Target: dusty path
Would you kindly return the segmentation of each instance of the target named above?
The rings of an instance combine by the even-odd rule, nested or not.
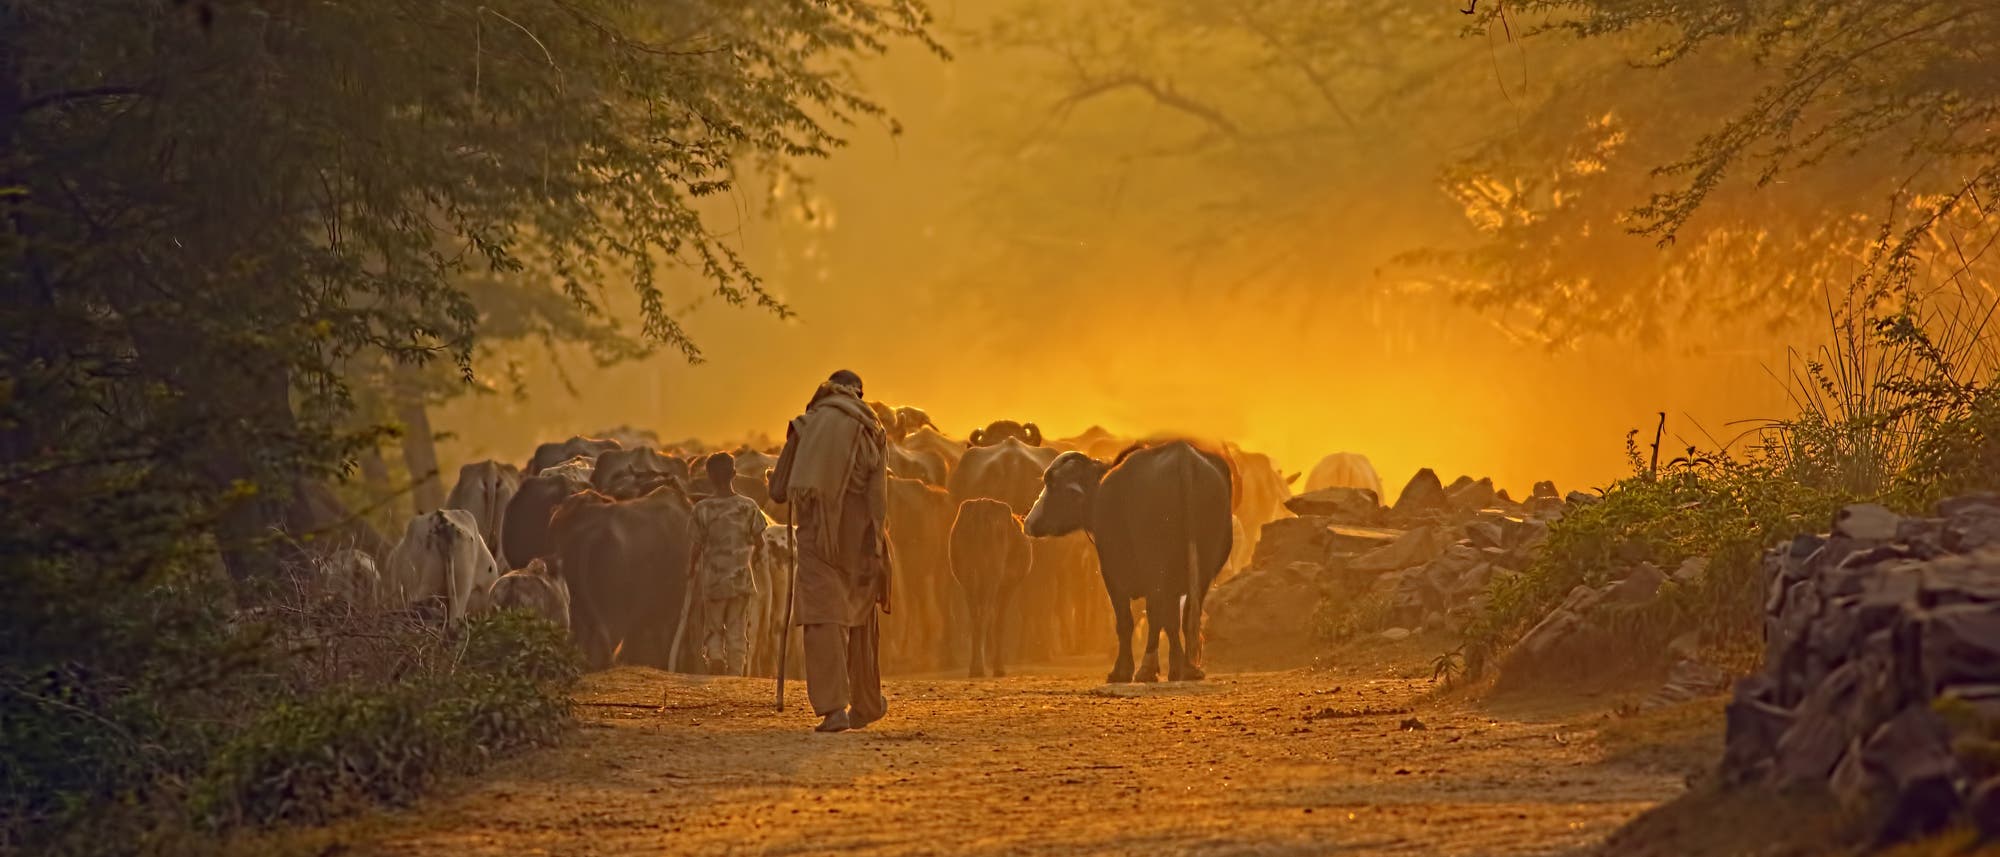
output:
[[[1105,686],[1097,669],[1080,666],[1002,679],[892,680],[890,717],[862,732],[817,736],[799,690],[788,714],[773,712],[768,681],[693,678],[626,669],[588,679],[584,727],[561,747],[499,766],[473,784],[377,827],[356,852],[395,855],[670,854],[1326,854],[1495,855],[1560,853],[1595,841],[1632,815],[1682,790],[1677,776],[1604,761],[1589,732],[1427,699],[1428,682],[1391,678],[1381,666],[1226,675],[1191,685]]]

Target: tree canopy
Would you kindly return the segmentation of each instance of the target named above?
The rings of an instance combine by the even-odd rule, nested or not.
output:
[[[704,214],[701,198],[735,191],[746,178],[787,173],[840,147],[844,126],[885,113],[862,93],[846,61],[905,41],[941,51],[926,32],[928,11],[915,0],[837,3],[592,0],[347,0],[309,4],[140,0],[66,5],[24,1],[0,5],[0,200],[4,200],[4,424],[0,461],[11,539],[77,541],[103,520],[80,521],[52,498],[171,496],[191,514],[219,514],[225,546],[255,541],[277,521],[294,477],[336,472],[362,438],[344,421],[357,365],[418,366],[442,360],[469,379],[482,335],[593,338],[617,355],[656,343],[699,357],[661,294],[672,277],[703,281],[728,303],[786,312]],[[641,311],[635,331],[619,327],[601,312],[609,287],[630,288]]]
[[[1118,218],[1080,210],[1075,222],[1041,222],[1039,233],[1075,237],[1095,248],[1170,245],[1209,286],[1253,287],[1262,300],[1314,303],[1315,296],[1415,288],[1449,293],[1525,338],[1560,347],[1589,337],[1634,334],[1651,341],[1721,323],[1755,335],[1791,323],[1825,291],[1876,271],[1894,279],[1986,278],[1979,250],[1992,236],[1977,202],[1990,196],[1992,82],[1981,65],[1992,14],[1949,3],[1669,3],[1555,0],[1464,5],[1272,0],[1130,2],[1080,6],[1023,2],[987,32],[985,43],[1035,60],[1059,95],[1022,98],[1017,145],[994,158],[993,219],[1005,232],[1035,234],[1026,220],[1049,195],[1115,184],[1102,194]],[[1076,276],[1067,258],[1050,279]]]

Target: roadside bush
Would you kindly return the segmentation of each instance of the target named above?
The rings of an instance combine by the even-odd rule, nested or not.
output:
[[[1468,632],[1473,651],[1498,651],[1543,618],[1578,585],[1602,587],[1616,570],[1646,561],[1670,573],[1689,558],[1704,557],[1710,561],[1706,573],[1690,586],[1669,581],[1656,601],[1637,609],[1607,613],[1615,636],[1635,652],[1660,652],[1677,633],[1699,629],[1710,645],[1743,648],[1760,634],[1758,582],[1762,548],[1775,541],[1822,528],[1849,496],[1808,486],[1786,476],[1778,465],[1764,457],[1743,461],[1717,456],[1694,461],[1682,459],[1656,475],[1643,470],[1606,488],[1600,501],[1576,509],[1551,528],[1550,539],[1540,556],[1522,575],[1496,582],[1488,608]]]
[[[210,830],[282,822],[318,823],[375,804],[404,804],[418,796],[441,777],[476,770],[496,755],[553,742],[570,714],[566,694],[577,675],[575,655],[552,624],[515,613],[475,622],[465,631],[465,657],[455,670],[383,687],[346,686],[279,703],[222,745],[192,788],[190,807],[193,818]]]
[[[1874,501],[1908,513],[1924,513],[1941,497],[1972,490],[2000,488],[2000,397],[1987,382],[1996,366],[1983,328],[1991,312],[1966,304],[1928,307],[1912,302],[1881,313],[1864,297],[1852,295],[1843,307],[1828,306],[1830,343],[1809,355],[1793,353],[1785,380],[1796,414],[1754,426],[1742,451],[1690,449],[1655,471],[1627,436],[1633,474],[1604,489],[1601,501],[1575,509],[1553,527],[1543,554],[1522,575],[1496,583],[1489,606],[1468,631],[1468,644],[1478,662],[1516,640],[1580,585],[1603,586],[1617,570],[1647,561],[1670,573],[1689,557],[1707,558],[1707,573],[1691,585],[1667,582],[1659,598],[1639,608],[1604,611],[1605,628],[1634,655],[1662,655],[1668,641],[1690,630],[1701,631],[1703,644],[1748,667],[1761,633],[1760,555],[1765,548],[1796,535],[1826,530],[1838,509],[1851,502]]]
[[[335,604],[279,601],[208,623],[200,636],[161,635],[157,652],[120,663],[118,674],[52,661],[38,670],[8,663],[0,712],[0,852],[77,853],[203,853],[215,837],[238,827],[327,820],[377,803],[404,804],[446,776],[474,771],[496,756],[555,741],[569,719],[568,695],[579,673],[579,659],[560,628],[521,613],[486,617],[446,633],[437,623],[406,612],[366,613]],[[163,586],[148,593],[154,616],[224,613],[200,586]],[[212,667],[190,674],[175,668],[206,658]]]

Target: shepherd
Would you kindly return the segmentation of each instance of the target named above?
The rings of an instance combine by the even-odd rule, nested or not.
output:
[[[885,529],[887,507],[884,429],[865,401],[861,378],[851,371],[841,369],[818,387],[802,415],[789,423],[785,448],[769,478],[771,500],[786,504],[797,527],[794,624],[801,626],[808,698],[823,720],[815,729],[821,733],[863,728],[887,713],[879,675],[877,610],[889,613],[890,575]]]

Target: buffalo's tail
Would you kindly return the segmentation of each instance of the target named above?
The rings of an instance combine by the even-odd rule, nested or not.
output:
[[[1186,657],[1189,663],[1199,666],[1202,647],[1201,623],[1203,592],[1197,523],[1198,517],[1195,466],[1201,457],[1190,448],[1185,455],[1180,456],[1180,484],[1183,506],[1183,535],[1188,583],[1182,625]]]

